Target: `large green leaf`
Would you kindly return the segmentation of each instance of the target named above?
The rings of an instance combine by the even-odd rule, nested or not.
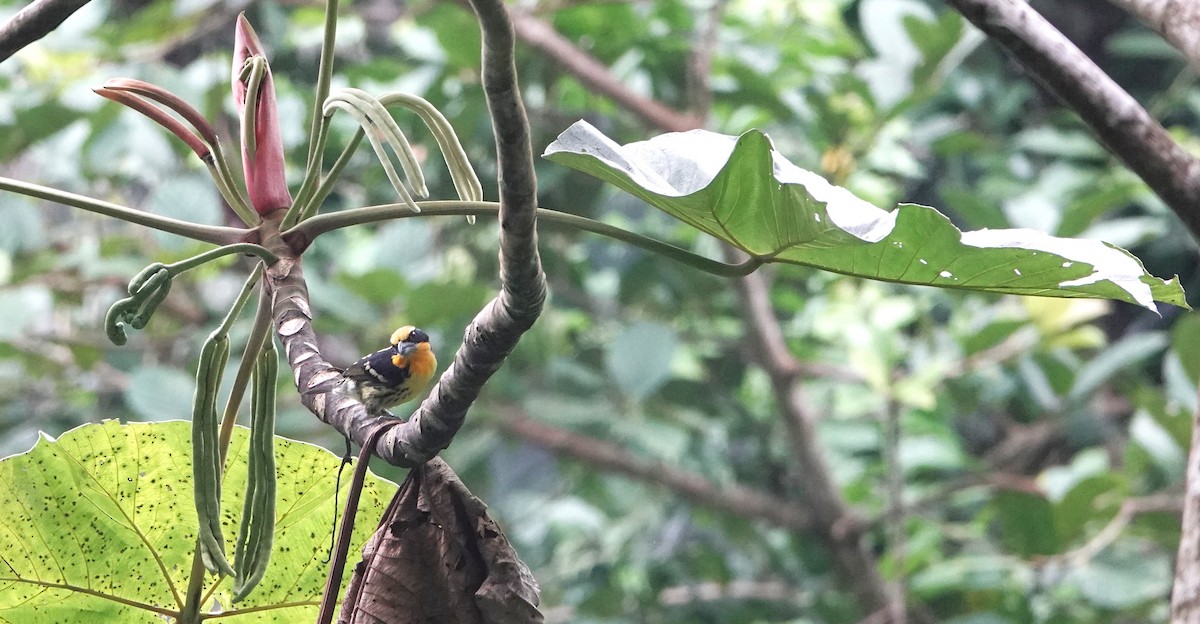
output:
[[[1146,543],[1139,540],[1125,540],[1116,542],[1069,572],[1067,582],[1076,587],[1088,603],[1107,609],[1124,609],[1143,603],[1153,601],[1160,604],[1171,591],[1173,564],[1170,557],[1164,553],[1147,549]]]
[[[1023,557],[1030,557],[1055,554],[1062,551],[1064,544],[1058,532],[1054,514],[1054,505],[1040,492],[1015,489],[998,489],[994,496],[993,501],[998,513],[1003,541],[1008,548]]]
[[[55,440],[44,436],[30,451],[0,461],[0,528],[0,621],[27,624],[90,621],[111,623],[160,621],[178,614],[187,585],[196,541],[197,520],[193,504],[189,421],[121,424],[109,421],[77,427]],[[323,448],[279,438],[275,448],[278,471],[276,545],[266,574],[257,590],[238,605],[231,605],[232,579],[204,576],[205,610],[237,622],[304,621],[314,618],[327,571],[325,563],[334,511],[334,477],[340,460]],[[239,428],[234,432],[223,490],[224,534],[236,535],[246,476],[247,429]],[[380,517],[396,485],[371,477],[363,489],[360,518]],[[370,520],[358,523],[351,552],[356,552],[375,528]]]
[[[1029,229],[959,231],[946,216],[929,207],[906,203],[887,213],[811,172],[795,166],[773,150],[769,137],[754,129],[737,138],[699,130],[661,135],[650,140],[620,146],[582,120],[568,128],[546,150],[545,157],[615,184],[667,213],[762,260],[805,265],[871,279],[1010,294],[1118,299],[1156,310],[1155,300],[1187,307],[1178,279],[1162,280],[1146,273],[1139,260],[1120,248],[1097,241],[1058,238]]]

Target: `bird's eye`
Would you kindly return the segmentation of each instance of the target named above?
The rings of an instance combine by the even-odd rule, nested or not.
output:
[[[403,342],[410,341],[410,337],[413,332],[417,330],[412,326],[405,326],[398,329],[392,334],[390,342],[394,345]]]

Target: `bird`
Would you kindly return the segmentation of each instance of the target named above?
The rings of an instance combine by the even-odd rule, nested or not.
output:
[[[370,414],[381,414],[390,408],[415,398],[430,382],[436,370],[437,360],[431,348],[428,333],[409,324],[395,330],[390,337],[390,346],[364,356],[342,371],[342,380],[335,390],[340,394],[352,397],[364,404]]]

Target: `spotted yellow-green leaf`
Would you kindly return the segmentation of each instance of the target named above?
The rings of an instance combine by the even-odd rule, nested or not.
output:
[[[854,276],[894,282],[1010,294],[1117,299],[1156,310],[1155,301],[1187,307],[1178,278],[1163,280],[1146,273],[1140,261],[1123,249],[1098,241],[1059,238],[1029,229],[997,229],[960,232],[945,215],[930,207],[905,203],[889,213],[808,171],[797,167],[774,150],[769,138],[755,129],[736,137],[699,130],[667,134],[621,147],[583,120],[568,128],[546,150],[544,157],[607,181],[696,228],[722,240],[763,261],[805,265]]]
[[[31,624],[85,621],[113,623],[173,620],[182,607],[197,537],[197,518],[193,504],[190,422],[180,421],[123,424],[108,421],[80,426],[55,439],[44,435],[30,451],[0,461],[0,574],[0,622]],[[310,621],[315,617],[327,571],[326,558],[334,510],[334,479],[340,459],[322,448],[278,437],[275,451],[278,473],[275,551],[258,589],[244,601],[232,604],[232,579],[205,574],[203,612],[224,614],[222,620],[234,623]],[[248,430],[240,427],[234,431],[223,489],[224,533],[235,534],[245,486]],[[372,476],[364,487],[360,509],[363,517],[379,517],[397,486]],[[357,552],[374,529],[371,522],[359,522],[351,552]]]

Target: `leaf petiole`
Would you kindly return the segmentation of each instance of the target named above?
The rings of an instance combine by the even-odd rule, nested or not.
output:
[[[690,252],[665,242],[584,217],[546,209],[537,209],[537,218],[542,222],[590,232],[621,241],[714,275],[732,277],[748,275],[764,263],[766,258],[752,257],[744,262],[736,264],[728,264]],[[406,204],[385,204],[314,216],[283,233],[284,238],[295,247],[303,248],[322,233],[345,227],[391,219],[417,216]],[[499,202],[427,201],[420,204],[422,216],[464,216],[483,215],[498,216]]]

